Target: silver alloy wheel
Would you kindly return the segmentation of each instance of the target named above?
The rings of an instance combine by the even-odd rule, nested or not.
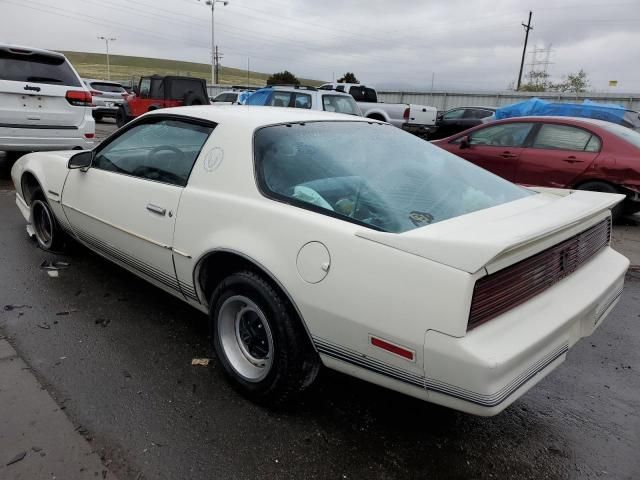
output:
[[[217,321],[217,335],[224,354],[234,371],[245,380],[251,382],[258,382],[264,379],[270,371],[273,361],[274,347],[272,333],[263,311],[250,299],[242,295],[236,295],[227,299],[219,309]]]
[[[32,214],[32,221],[37,239],[41,246],[46,249],[50,249],[53,242],[53,238],[54,222],[47,204],[40,200],[36,200],[31,204]]]

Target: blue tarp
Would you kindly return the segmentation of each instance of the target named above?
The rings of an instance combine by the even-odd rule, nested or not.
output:
[[[495,119],[500,119],[525,116],[566,116],[581,117],[599,119],[615,123],[622,124],[624,120],[626,109],[622,106],[611,104],[602,104],[591,101],[587,99],[583,103],[577,104],[553,102],[548,102],[536,97],[535,98],[496,109]]]

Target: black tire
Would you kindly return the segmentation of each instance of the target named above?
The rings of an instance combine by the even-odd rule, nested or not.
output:
[[[284,405],[312,384],[319,370],[320,362],[300,321],[282,294],[262,276],[252,271],[241,271],[232,274],[223,280],[213,293],[210,302],[210,320],[213,343],[220,362],[234,387],[253,401],[270,405]],[[270,365],[263,371],[252,364],[249,356],[242,351],[250,351],[252,341],[257,349],[262,347],[263,360]],[[248,325],[252,320],[255,328],[244,326],[245,333],[252,329],[255,333],[250,340],[240,339],[243,334],[243,322]],[[229,313],[229,308],[235,308],[234,302],[240,302],[239,313]],[[254,379],[240,372],[246,365]],[[261,338],[266,339],[270,335],[271,341],[258,342]]]
[[[115,117],[117,127],[120,128],[128,123],[131,119],[127,114],[123,107],[119,108],[116,114],[116,119]]]
[[[203,105],[210,103],[201,95],[200,95],[195,92],[188,92],[184,97],[183,102],[184,106]]]
[[[38,189],[33,193],[30,205],[31,211],[31,220],[38,246],[45,251],[60,252],[65,251],[68,243],[67,236],[60,227],[52,210],[42,191]]]
[[[103,119],[103,115],[101,114],[94,114],[93,116],[96,122],[101,122]]]
[[[621,193],[617,188],[612,185],[605,182],[595,181],[590,182],[578,186],[578,190],[591,191],[598,192],[619,194]],[[625,200],[616,205],[612,210],[612,221],[617,222],[621,219],[624,214]]]

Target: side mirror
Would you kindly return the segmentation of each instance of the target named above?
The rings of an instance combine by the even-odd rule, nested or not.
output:
[[[68,162],[68,169],[84,169],[85,171],[91,166],[93,158],[93,151],[82,151],[72,156],[71,156]]]
[[[463,137],[459,145],[461,146],[458,148],[463,149],[467,149],[471,147],[471,141],[469,136],[468,135],[464,137]]]

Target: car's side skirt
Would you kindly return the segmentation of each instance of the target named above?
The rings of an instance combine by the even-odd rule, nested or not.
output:
[[[529,381],[568,351],[569,346],[565,343],[556,348],[533,364],[501,389],[491,394],[479,393],[454,385],[424,376],[420,376],[348,348],[332,343],[325,339],[313,336],[313,340],[320,354],[328,356],[340,361],[354,365],[374,373],[426,390],[442,394],[484,407],[493,407],[498,406]]]

